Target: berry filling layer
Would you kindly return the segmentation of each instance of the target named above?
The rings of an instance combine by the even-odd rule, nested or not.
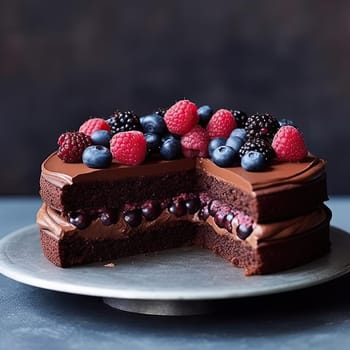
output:
[[[239,240],[253,247],[257,247],[259,241],[267,241],[291,236],[304,232],[317,226],[329,219],[328,210],[323,207],[316,210],[309,214],[288,220],[267,224],[258,224],[242,212],[231,207],[222,201],[209,199],[204,193],[199,196],[186,194],[163,202],[153,200],[138,204],[128,204],[121,210],[109,209],[105,208],[96,210],[84,211],[77,211],[65,217],[45,204],[40,208],[37,217],[37,221],[40,228],[58,239],[64,236],[78,235],[88,239],[123,239],[135,234],[141,234],[151,228],[160,227],[164,224],[175,221],[189,221],[202,225],[209,224],[217,234],[228,236],[232,239]]]

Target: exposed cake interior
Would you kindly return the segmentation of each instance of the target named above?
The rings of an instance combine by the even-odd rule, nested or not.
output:
[[[327,198],[324,176],[324,163],[311,156],[304,163],[289,165],[282,172],[285,163],[275,164],[275,178],[267,177],[259,180],[261,173],[248,177],[237,168],[221,170],[204,160],[184,159],[168,163],[167,173],[153,164],[133,169],[133,176],[129,175],[130,168],[117,165],[111,169],[94,171],[78,164],[66,165],[69,170],[64,173],[60,172],[60,161],[53,153],[43,165],[41,188],[45,202],[39,211],[37,221],[41,231],[41,237],[45,254],[58,266],[65,266],[109,259],[155,250],[195,244],[214,251],[239,267],[245,267],[245,274],[251,274],[277,271],[283,266],[295,266],[302,260],[312,259],[325,253],[329,248],[328,228],[330,216],[329,211],[319,204]],[[319,231],[322,236],[313,254],[307,253],[301,258],[295,258],[299,249],[289,251],[289,258],[279,264],[272,264],[273,257],[269,258],[268,271],[261,260],[260,247],[277,245],[280,251],[287,241],[305,240],[305,235],[308,231],[314,235]],[[302,191],[306,197],[311,195],[313,188],[317,189],[314,199],[305,199],[304,204],[288,210],[289,218],[273,221],[275,210],[263,210],[262,205],[289,207],[294,204],[292,199]],[[141,211],[149,206],[156,211],[153,218],[147,220]],[[80,215],[84,221],[82,230],[72,224],[71,220]],[[262,220],[258,213],[270,213],[270,221]],[[281,189],[289,202],[281,204]],[[130,215],[138,215],[136,226],[131,220]],[[130,192],[134,200],[130,203]],[[70,209],[62,212],[61,207]],[[145,174],[136,178],[137,173]],[[295,217],[294,212],[302,213]],[[234,254],[228,258],[229,251]]]

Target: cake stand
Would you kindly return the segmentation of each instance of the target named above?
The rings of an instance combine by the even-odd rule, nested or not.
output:
[[[105,303],[117,309],[139,313],[158,315],[185,315],[205,313],[225,308],[226,304],[235,299],[253,297],[296,290],[326,282],[350,272],[350,235],[339,229],[331,227],[332,250],[328,255],[300,267],[269,275],[245,277],[240,269],[234,267],[208,250],[192,247],[187,247],[140,255],[111,261],[64,269],[54,266],[42,254],[37,226],[32,225],[13,232],[0,240],[0,273],[19,282],[44,289],[90,296],[102,297]]]

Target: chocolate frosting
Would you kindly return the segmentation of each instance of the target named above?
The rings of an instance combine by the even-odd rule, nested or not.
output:
[[[170,161],[149,161],[137,166],[126,166],[113,162],[111,168],[101,169],[96,169],[88,168],[84,163],[65,163],[58,157],[56,153],[52,153],[42,164],[42,176],[49,182],[59,188],[77,183],[96,181],[116,181],[127,177],[152,176],[198,168],[210,175],[232,184],[244,191],[251,192],[263,192],[277,186],[285,186],[308,182],[320,177],[325,171],[325,161],[322,160],[310,154],[302,161],[298,162],[275,162],[270,165],[268,169],[262,172],[248,172],[239,166],[227,168],[222,168],[215,165],[210,159],[204,158],[186,158]]]

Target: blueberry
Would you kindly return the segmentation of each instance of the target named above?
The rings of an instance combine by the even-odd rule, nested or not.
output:
[[[232,220],[234,219],[235,215],[232,213],[228,213],[225,218],[224,224],[224,228],[225,227],[227,231],[232,233]]]
[[[238,226],[236,230],[237,235],[240,239],[244,240],[251,234],[253,230],[252,226],[246,226],[242,224]]]
[[[161,139],[159,135],[154,133],[145,133],[144,136],[146,140],[147,145],[147,149],[148,153],[154,153],[159,152],[159,148],[161,143]]]
[[[228,146],[234,149],[234,151],[238,152],[241,147],[244,143],[244,140],[242,138],[235,136],[230,136],[226,141],[226,146]]]
[[[140,118],[140,122],[144,133],[155,133],[160,135],[166,132],[167,128],[164,120],[160,115],[156,114],[153,114],[149,115],[143,116]]]
[[[203,126],[206,126],[208,123],[213,114],[213,110],[210,106],[206,105],[202,105],[204,106],[199,107],[197,111],[198,115],[200,119],[199,123]]]
[[[224,228],[225,223],[225,219],[227,214],[219,211],[215,214],[214,219],[214,220],[217,226],[221,228]]]
[[[249,151],[243,156],[241,160],[241,164],[242,168],[248,171],[254,172],[257,171],[261,171],[265,169],[267,165],[267,162],[263,154],[259,152],[255,151]]]
[[[208,206],[203,206],[205,207],[201,208],[198,214],[199,219],[203,220],[204,221],[210,216]]]
[[[238,137],[245,141],[246,139],[246,133],[245,129],[241,128],[238,128],[234,129],[231,133],[229,137]]]
[[[226,141],[226,139],[222,137],[218,137],[214,138],[209,142],[208,149],[209,156],[212,157],[212,154],[214,150],[220,146],[221,146],[225,145]]]
[[[294,121],[284,118],[280,120],[279,119],[279,123],[280,127],[285,126],[292,126],[296,127],[295,123],[294,122]]]
[[[200,209],[201,205],[200,199],[198,198],[193,198],[185,201],[185,205],[188,213],[190,214],[194,214],[195,213]]]
[[[187,209],[184,201],[180,200],[179,201],[172,203],[169,204],[168,209],[169,212],[177,217],[180,217],[186,214],[187,213]]]
[[[142,209],[142,214],[148,222],[156,219],[161,213],[162,210],[160,202],[159,202],[155,200],[152,200],[147,202],[142,206],[141,211]]]
[[[108,226],[109,226],[116,223],[117,221],[117,214],[116,212],[112,210],[106,209],[100,213],[99,217],[103,225]]]
[[[109,148],[110,144],[110,140],[112,136],[112,135],[109,131],[105,130],[96,130],[96,131],[92,133],[91,137],[93,144],[97,145],[101,145],[106,147]]]
[[[233,166],[237,158],[237,152],[232,148],[228,146],[224,145],[217,148],[214,151],[211,158],[214,163],[220,167],[228,167]]]
[[[77,227],[79,229],[83,229],[90,225],[90,220],[89,216],[81,212],[77,211],[78,212],[71,213],[69,219],[70,223]]]
[[[160,150],[160,154],[163,159],[168,160],[172,160],[180,158],[182,154],[181,149],[181,144],[179,140],[175,138],[170,138],[167,140],[161,145]]]
[[[180,140],[181,138],[180,136],[169,133],[164,134],[161,138],[161,142],[163,143],[168,140],[170,139],[173,140],[173,139]]]
[[[112,155],[109,149],[101,145],[93,145],[88,147],[83,151],[82,158],[84,164],[91,168],[106,168],[110,166],[112,161]]]
[[[135,209],[125,212],[123,215],[123,219],[124,217],[125,222],[127,222],[129,226],[134,227],[135,227],[141,224],[142,220],[142,214],[140,209]]]

